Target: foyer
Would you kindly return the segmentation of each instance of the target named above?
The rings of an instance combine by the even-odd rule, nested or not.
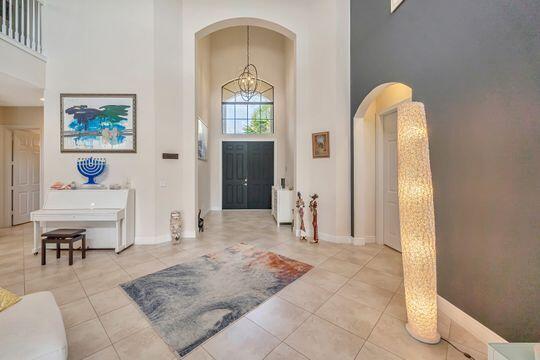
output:
[[[0,0],[0,360],[468,360],[534,360],[534,350],[540,351],[540,52],[540,1],[433,0]]]
[[[41,266],[40,259],[32,254],[32,227],[25,225],[0,230],[0,285],[20,295],[49,290],[53,293],[63,315],[68,341],[69,359],[174,360],[175,356],[146,319],[120,288],[119,284],[190,260],[202,255],[217,252],[236,243],[242,243],[277,253],[313,266],[312,270],[196,348],[186,359],[192,360],[232,359],[301,360],[354,359],[358,360],[391,359],[459,360],[463,356],[443,341],[435,346],[421,344],[410,337],[403,326],[406,319],[400,254],[385,246],[373,244],[362,247],[322,242],[316,245],[298,240],[287,227],[277,228],[269,211],[225,211],[210,213],[207,218],[207,228],[199,239],[184,239],[180,245],[133,246],[119,255],[111,251],[92,252],[84,261],[76,252],[73,267],[67,266],[67,255],[55,260],[54,250],[49,250],[47,267]],[[485,345],[445,315],[440,313],[439,326],[442,335],[479,360],[487,358]]]

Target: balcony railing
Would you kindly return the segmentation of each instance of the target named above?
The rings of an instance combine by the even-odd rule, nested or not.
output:
[[[43,4],[42,0],[0,0],[0,37],[12,43],[41,57],[43,53],[42,34],[42,14]]]

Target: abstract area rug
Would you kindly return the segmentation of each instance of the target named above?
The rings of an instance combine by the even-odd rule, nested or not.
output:
[[[184,356],[203,342],[310,270],[312,266],[271,252],[267,252],[242,244],[237,244],[220,252],[208,254],[190,262],[177,265],[139,278],[121,285],[124,290],[138,305],[167,344],[181,356]]]

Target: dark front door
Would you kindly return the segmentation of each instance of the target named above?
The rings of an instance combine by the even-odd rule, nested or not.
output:
[[[248,176],[247,209],[271,209],[271,190],[274,180],[274,146],[273,142],[248,142]]]
[[[271,209],[271,189],[273,185],[274,177],[274,146],[273,142],[238,142],[223,142],[222,147],[223,166],[222,185],[222,205],[223,209]]]
[[[225,209],[247,209],[247,142],[223,142],[222,146],[223,162],[222,207]]]

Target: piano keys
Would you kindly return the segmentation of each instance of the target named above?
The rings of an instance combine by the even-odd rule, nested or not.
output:
[[[135,235],[135,211],[134,207],[135,201],[135,189],[105,190],[94,190],[82,189],[80,190],[48,190],[42,209],[31,212],[31,220],[34,224],[34,254],[38,254],[41,244],[41,233],[58,228],[85,228],[87,236],[87,246],[91,249],[114,249],[117,254],[133,244]]]

